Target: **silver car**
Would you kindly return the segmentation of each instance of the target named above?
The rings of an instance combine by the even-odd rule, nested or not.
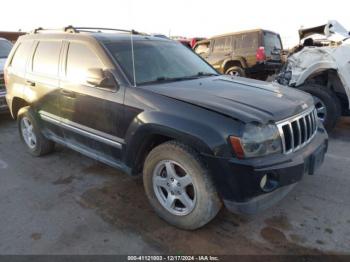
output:
[[[0,113],[5,112],[9,111],[8,110],[7,104],[5,98],[6,93],[4,77],[4,73],[3,71],[6,60],[13,46],[11,42],[3,38],[0,38]]]

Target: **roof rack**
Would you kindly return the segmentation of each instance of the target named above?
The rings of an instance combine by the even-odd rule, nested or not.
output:
[[[124,32],[133,34],[138,35],[144,35],[144,33],[141,33],[134,30],[116,29],[112,28],[94,27],[74,27],[70,25],[61,29],[45,29],[41,27],[34,29],[31,33],[35,34],[40,32],[41,31],[56,31],[70,33],[89,32],[95,32],[99,33],[103,31],[109,31]]]

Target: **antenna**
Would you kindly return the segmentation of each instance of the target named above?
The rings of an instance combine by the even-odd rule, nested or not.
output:
[[[133,30],[131,30],[131,35],[130,33],[131,40],[131,44],[132,58],[133,74],[134,87],[136,87],[136,77],[135,62],[134,50],[133,35],[135,31]]]

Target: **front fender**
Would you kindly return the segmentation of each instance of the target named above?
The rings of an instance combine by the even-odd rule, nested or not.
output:
[[[228,157],[230,153],[228,149],[227,142],[225,135],[224,129],[213,128],[218,125],[214,125],[209,121],[207,122],[200,119],[197,121],[193,119],[181,117],[177,115],[173,115],[163,112],[156,111],[152,112],[144,112],[138,115],[132,122],[127,131],[127,135],[125,139],[126,144],[125,161],[128,166],[133,166],[138,154],[138,150],[142,150],[144,144],[148,142],[148,140],[157,135],[180,141],[194,148],[198,152],[202,154],[217,156],[224,156]]]
[[[312,64],[307,68],[303,70],[293,70],[292,73],[292,79],[290,83],[290,85],[297,86],[299,86],[303,84],[310,76],[317,74],[326,70],[337,70],[338,68],[336,64],[332,62],[322,61],[317,63]]]

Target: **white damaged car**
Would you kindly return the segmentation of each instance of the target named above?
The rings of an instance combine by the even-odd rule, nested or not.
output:
[[[311,28],[299,30],[300,42],[301,44],[294,49],[288,58],[287,62],[276,80],[281,84],[286,85],[303,90],[313,95],[318,116],[321,120],[328,131],[332,130],[341,115],[350,115],[350,45],[349,32],[336,21],[329,21],[327,24]]]

